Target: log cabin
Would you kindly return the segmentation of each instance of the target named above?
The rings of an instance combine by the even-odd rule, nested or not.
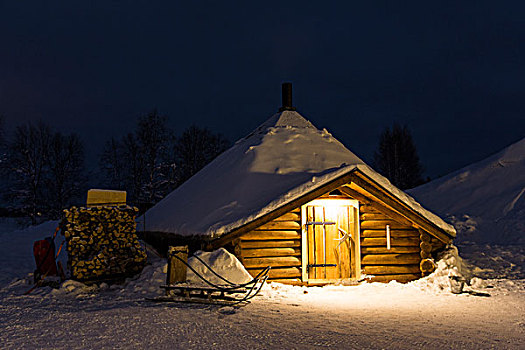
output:
[[[184,243],[209,250],[223,247],[234,253],[253,276],[267,266],[271,266],[270,279],[293,284],[313,285],[336,283],[353,283],[364,280],[382,282],[409,282],[431,273],[435,268],[434,260],[436,253],[452,242],[456,232],[454,228],[426,209],[375,171],[331,135],[326,129],[320,130],[298,113],[292,105],[290,84],[283,85],[283,105],[278,112],[247,136],[239,141],[145,213],[143,217],[143,236],[176,244]]]

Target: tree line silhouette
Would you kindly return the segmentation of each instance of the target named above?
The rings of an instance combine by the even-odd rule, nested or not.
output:
[[[83,205],[88,185],[127,191],[128,202],[138,207],[142,212],[152,206],[196,173],[229,147],[230,142],[220,134],[194,125],[186,128],[179,137],[168,126],[168,118],[154,110],[138,119],[133,131],[119,138],[113,137],[107,140],[99,157],[98,169],[86,169],[84,147],[80,138],[76,133],[64,134],[42,122],[25,124],[17,126],[12,136],[7,138],[4,129],[4,118],[0,116],[0,170],[2,174],[2,197],[9,203],[11,211],[30,218],[33,224],[46,219],[59,219],[63,209],[73,205]],[[423,168],[408,126],[395,123],[391,128],[385,128],[379,138],[378,148],[374,155],[374,167],[400,189],[409,189],[425,182],[422,177]]]
[[[168,119],[154,110],[146,115],[138,118],[134,131],[118,139],[113,137],[107,140],[99,157],[98,169],[86,169],[84,147],[80,138],[76,133],[64,134],[55,130],[43,122],[23,124],[16,127],[12,136],[8,138],[5,134],[2,117],[0,117],[0,167],[2,174],[2,197],[10,205],[10,212],[29,217],[33,224],[49,219],[59,219],[63,209],[73,205],[83,205],[87,188],[96,184],[100,187],[127,191],[128,202],[137,206],[142,210],[146,210],[176,188],[221,153],[228,148],[230,142],[220,134],[194,125],[189,127],[178,137],[167,125]]]

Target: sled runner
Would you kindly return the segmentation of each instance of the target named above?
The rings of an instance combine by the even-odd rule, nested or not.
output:
[[[250,282],[238,284],[229,281],[215,272],[212,268],[196,255],[193,257],[202,264],[213,274],[225,283],[220,285],[213,283],[201,275],[191,266],[186,262],[186,256],[177,254],[170,249],[168,256],[168,268],[167,281],[166,285],[159,286],[166,291],[166,296],[154,298],[150,298],[147,300],[158,302],[173,302],[196,303],[226,305],[234,305],[247,302],[259,293],[269,276],[270,267],[266,267],[254,278]],[[172,283],[173,273],[170,271],[174,258],[178,264],[182,263],[185,268],[189,269],[208,286],[194,286],[181,282]],[[183,278],[185,281],[185,272]]]

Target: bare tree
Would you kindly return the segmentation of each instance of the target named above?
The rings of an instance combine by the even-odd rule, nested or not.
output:
[[[215,134],[205,128],[200,128],[194,125],[192,125],[184,131],[182,135],[177,140],[175,146],[175,152],[177,159],[179,178],[180,184],[188,179],[228,148],[229,142],[220,134]]]
[[[37,218],[41,216],[45,205],[45,191],[43,190],[46,173],[46,164],[48,157],[48,149],[51,139],[51,132],[49,127],[42,123],[35,125],[28,125],[18,126],[15,131],[14,138],[9,145],[9,158],[7,162],[10,175],[13,181],[10,196],[11,200],[21,205],[21,209],[30,217],[33,224],[37,223]]]
[[[51,139],[48,151],[48,159],[47,166],[49,170],[46,179],[47,203],[49,210],[49,214],[52,218],[57,219],[61,216],[61,212],[66,206],[70,205],[72,200],[79,197],[84,189],[86,178],[84,171],[84,149],[81,141],[77,134],[66,135],[56,132]]]
[[[422,175],[423,169],[410,131],[406,125],[404,126],[394,123],[392,129],[386,128],[380,136],[379,145],[374,157],[376,169],[383,175],[389,179],[393,184],[401,189],[410,189],[423,183]]]
[[[145,116],[139,118],[135,131],[126,135],[119,141],[112,139],[107,142],[100,161],[100,166],[108,184],[114,187],[125,189],[128,193],[128,198],[137,205],[147,208],[163,198],[174,186],[174,158],[172,153],[174,137],[172,132],[167,126],[167,118],[158,114],[155,109]]]
[[[139,118],[135,131],[126,135],[119,141],[112,139],[106,143],[100,162],[101,169],[106,178],[107,183],[124,188],[128,193],[128,198],[136,204],[145,209],[156,203],[172,190],[190,177],[221,153],[229,146],[229,142],[220,134],[214,134],[207,129],[203,129],[196,126],[189,127],[179,138],[175,138],[172,131],[167,127],[167,118],[158,114],[155,109],[147,115]]]
[[[143,158],[141,154],[141,150],[134,133],[128,133],[122,140],[122,158],[124,165],[124,171],[126,175],[125,180],[125,184],[128,196],[131,200],[137,200],[142,186],[144,174],[144,165]]]
[[[136,132],[136,137],[141,151],[143,171],[143,177],[139,195],[137,197],[140,202],[150,205],[155,203],[166,195],[172,184],[170,173],[174,167],[173,157],[170,157],[170,150],[172,146],[174,138],[172,131],[167,126],[167,118],[158,114],[156,109],[146,116],[139,119]]]
[[[73,199],[80,194],[85,178],[83,171],[84,156],[82,143],[77,135],[63,135],[58,132],[53,133],[48,125],[41,123],[36,125],[30,124],[17,127],[13,138],[8,147],[8,158],[7,162],[10,178],[10,189],[9,200],[29,216],[33,224],[37,223],[40,218],[58,218],[63,208],[70,204]]]
[[[125,189],[125,179],[124,162],[122,158],[122,143],[112,137],[105,145],[99,162],[99,166],[103,174],[105,184],[111,188],[121,190]]]

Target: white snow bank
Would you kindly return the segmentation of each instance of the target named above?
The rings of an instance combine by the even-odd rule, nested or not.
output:
[[[525,138],[490,157],[461,169],[455,172],[409,191],[418,201],[437,213],[450,219],[458,231],[457,242],[472,241],[479,243],[512,244],[525,244]]]
[[[15,231],[17,230],[21,230],[31,225],[31,222],[29,218],[23,217],[0,217],[0,236],[2,233]]]
[[[80,282],[68,280],[63,283],[59,289],[53,290],[46,288],[44,293],[50,293],[54,296],[65,296],[81,298],[94,293],[107,292],[114,292],[121,296],[126,296],[130,298],[145,297],[151,298],[165,294],[160,286],[166,284],[167,264],[165,260],[152,256],[147,256],[151,263],[144,268],[142,273],[132,278],[127,279],[123,285],[116,284],[109,286],[105,283],[88,286]],[[204,252],[200,251],[195,254],[201,259],[217,273],[232,283],[239,284],[248,282],[252,280],[251,276],[240,262],[235,256],[224,249],[222,248],[212,252]],[[188,258],[188,264],[207,280],[218,285],[223,285],[226,283],[215,275],[199,261],[193,257]],[[187,271],[187,285],[204,286],[210,286],[197,276],[189,269]]]
[[[128,279],[124,287],[125,292],[130,294],[147,296],[149,297],[162,294],[160,286],[166,284],[167,264],[166,260],[151,256],[147,256],[152,265],[147,265],[139,276],[132,279]],[[253,279],[237,258],[226,250],[221,248],[212,252],[205,252],[199,251],[194,254],[200,258],[218,274],[233,283],[238,284],[248,282]],[[188,260],[188,264],[203,277],[214,284],[223,285],[226,283],[216,276],[198,260],[190,255]],[[187,285],[209,286],[197,276],[189,269],[187,269]]]
[[[473,267],[461,258],[458,253],[458,249],[454,245],[449,245],[446,250],[441,253],[437,262],[437,268],[431,275],[409,283],[399,283],[395,281],[388,283],[363,283],[354,286],[334,285],[328,285],[320,287],[291,286],[273,282],[269,283],[261,292],[261,298],[273,301],[283,300],[308,301],[318,304],[335,305],[341,308],[359,308],[376,307],[383,304],[385,299],[412,302],[424,295],[452,295],[450,277],[454,276],[466,281],[463,290],[467,296],[469,291],[483,291],[488,283],[480,278],[474,276]],[[511,281],[503,280],[500,284],[502,291],[511,290],[515,291],[524,284],[518,281],[515,285]]]
[[[35,269],[35,265],[32,248],[35,241],[51,236],[58,225],[58,221],[52,221],[11,232],[0,232],[0,287],[15,294],[21,294],[33,286],[32,274]],[[71,297],[82,298],[100,293],[113,292],[125,297],[153,297],[164,294],[160,287],[166,283],[167,262],[148,250],[148,263],[140,274],[132,278],[128,278],[123,285],[116,284],[109,286],[105,282],[89,286],[77,281],[68,280],[63,283],[59,289],[43,288],[38,288],[30,294],[34,295],[58,297]],[[235,256],[222,248],[213,252],[198,252],[199,257],[220,275],[233,283],[242,283],[250,281],[252,278]],[[216,284],[225,284],[214,275],[196,259],[190,257],[188,263],[205,278]],[[188,283],[201,285],[204,283],[188,269]],[[67,254],[64,246],[59,258],[65,267],[67,263]],[[58,248],[63,237],[59,233],[55,243]]]
[[[165,260],[159,258],[152,261],[150,265],[146,265],[141,274],[131,279],[128,279],[123,286],[117,285],[111,286],[111,288],[116,290],[123,295],[128,295],[138,297],[153,297],[165,294],[164,291],[159,287],[166,284],[166,280],[167,264]]]
[[[522,245],[507,245],[485,244],[480,244],[473,242],[463,242],[459,247],[462,255],[470,264],[474,265],[473,273],[478,276],[487,279],[521,279],[525,278],[525,247]]]
[[[51,296],[58,297],[70,296],[71,297],[83,298],[98,292],[99,290],[104,289],[96,285],[89,286],[77,281],[71,280],[65,280],[62,284],[58,289],[45,288],[42,290],[48,291]]]
[[[465,262],[459,255],[458,249],[453,245],[448,245],[444,251],[439,254],[436,264],[437,266],[435,271],[430,275],[409,283],[420,288],[423,290],[435,293],[446,292],[451,292],[451,282],[453,287],[455,284],[453,277],[473,287],[478,288],[483,286],[483,281],[477,277],[473,277],[473,267]]]
[[[199,251],[194,254],[202,260],[218,274],[230,282],[236,284],[241,284],[251,281],[253,278],[247,271],[239,260],[232,254],[223,248],[221,248],[212,252],[205,252]],[[195,257],[188,258],[188,263],[195,271],[213,284],[224,285],[225,282],[214,274]],[[203,285],[207,284],[192,271],[188,268],[187,280],[188,284]]]

